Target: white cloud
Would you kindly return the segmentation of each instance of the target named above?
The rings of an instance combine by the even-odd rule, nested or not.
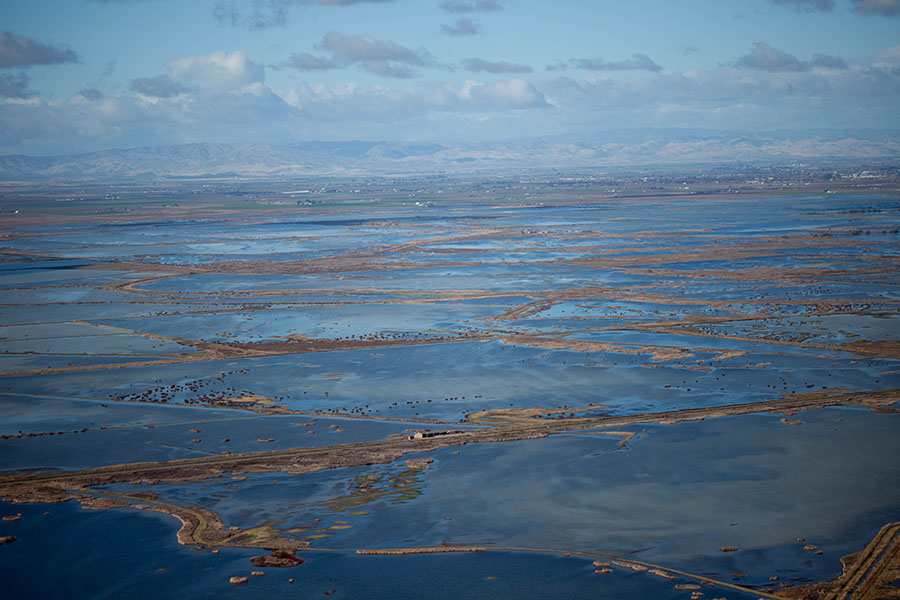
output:
[[[229,90],[238,89],[250,84],[264,81],[265,74],[263,65],[259,62],[249,60],[246,51],[241,50],[227,53],[221,49],[208,55],[178,58],[165,64],[174,80],[193,82],[208,88],[218,90]]]
[[[542,108],[548,106],[543,94],[536,89],[532,83],[520,78],[488,84],[473,81],[466,81],[459,93],[459,98],[475,107],[488,108],[492,110],[499,108]]]

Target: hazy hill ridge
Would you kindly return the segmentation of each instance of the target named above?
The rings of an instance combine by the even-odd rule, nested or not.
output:
[[[400,143],[363,141],[307,142],[284,145],[203,143],[111,150],[64,156],[38,157],[19,155],[0,156],[0,180],[95,180],[208,176],[231,177],[273,177],[475,171],[505,169],[665,165],[687,165],[700,163],[841,160],[900,160],[900,131],[874,132],[817,131],[758,134],[696,130],[622,130],[580,137],[564,136],[479,144]]]

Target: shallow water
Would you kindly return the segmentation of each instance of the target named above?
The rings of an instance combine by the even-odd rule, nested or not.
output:
[[[180,524],[169,516],[126,509],[87,512],[70,502],[59,505],[29,505],[15,508],[24,515],[20,521],[4,523],[0,533],[18,536],[16,541],[0,547],[0,574],[4,579],[4,590],[12,597],[45,598],[73,597],[108,598],[235,598],[314,597],[391,599],[400,598],[491,598],[504,597],[540,600],[561,595],[629,600],[652,598],[671,600],[684,598],[687,592],[675,590],[673,581],[620,569],[611,574],[596,575],[589,558],[509,552],[496,552],[406,556],[361,556],[347,552],[303,552],[306,562],[294,568],[256,568],[247,560],[260,551],[224,548],[218,555],[179,546],[172,541]],[[721,594],[732,600],[751,600],[755,596],[730,590]],[[248,583],[236,586],[228,583],[230,576],[249,576]],[[251,571],[263,571],[263,576],[253,577]]]
[[[72,470],[104,465],[374,441],[420,428],[465,427],[410,422],[430,418],[455,423],[480,410],[540,408],[596,417],[779,400],[792,393],[892,390],[900,387],[900,366],[896,357],[898,278],[883,258],[896,255],[900,201],[893,196],[619,200],[588,206],[430,208],[340,215],[292,208],[260,218],[23,227],[2,241],[7,252],[36,252],[44,257],[6,254],[0,259],[0,436],[0,470]],[[415,472],[400,461],[295,476],[270,473],[153,485],[163,499],[215,508],[228,525],[323,528],[305,564],[230,586],[228,576],[249,573],[252,551],[225,549],[218,556],[176,545],[174,518],[127,509],[87,512],[74,505],[0,505],[23,520],[0,522],[0,534],[20,537],[0,548],[0,573],[13,597],[317,597],[333,590],[336,597],[687,598],[674,582],[616,567],[613,574],[596,575],[590,559],[557,552],[580,550],[625,556],[751,585],[828,579],[839,572],[838,557],[860,549],[885,522],[900,520],[898,456],[898,415],[831,407],[790,416],[804,425],[781,424],[781,415],[760,414],[669,425],[640,424],[626,429],[642,435],[621,446],[617,437],[571,434],[517,442],[468,445],[434,451],[430,468]],[[229,344],[280,341],[293,336],[345,341],[349,338],[430,339],[428,344],[262,356],[227,346],[206,355],[191,339]],[[551,549],[556,555],[496,550],[468,555],[363,557],[346,549],[437,544],[444,542]],[[317,416],[256,414],[197,405],[205,399],[254,395]],[[468,332],[485,336],[485,341],[444,342],[434,338]],[[120,364],[189,354],[173,364],[124,366]],[[704,590],[708,597],[754,598],[721,588]],[[10,372],[49,367],[71,371],[9,376]],[[822,556],[803,550],[797,536],[820,547]],[[844,342],[874,342],[864,355]],[[316,260],[348,257],[344,268]],[[880,210],[875,221],[857,210]]]
[[[169,460],[217,454],[276,450],[301,447],[317,447],[379,440],[414,429],[423,429],[423,423],[302,415],[261,415],[246,411],[176,406],[160,404],[112,402],[95,399],[79,399],[45,396],[0,394],[0,442],[0,470],[33,469],[85,469],[94,466],[150,460]]]
[[[250,476],[224,486],[216,481],[156,486],[107,486],[102,490],[151,490],[167,501],[206,506],[217,511],[228,526],[252,527],[264,522],[277,522],[280,529],[305,526],[330,534],[313,546],[334,548],[428,546],[447,543],[589,551],[622,556],[731,581],[733,572],[748,573],[742,582],[764,586],[772,575],[797,581],[827,579],[841,574],[838,558],[865,544],[886,521],[900,520],[900,465],[882,458],[900,453],[900,415],[886,416],[859,409],[832,409],[801,412],[802,425],[783,425],[777,416],[750,415],[663,426],[648,424],[624,428],[642,435],[621,447],[617,438],[582,434],[500,444],[477,444],[434,451],[432,467],[412,475],[400,460],[392,466],[357,467],[298,476],[276,473]],[[368,476],[377,476],[374,490],[354,483]],[[818,556],[802,548],[812,542],[824,552]],[[328,529],[334,521],[349,523],[349,528]],[[722,553],[724,546],[738,546],[738,552]],[[864,447],[855,443],[862,435],[868,440]]]

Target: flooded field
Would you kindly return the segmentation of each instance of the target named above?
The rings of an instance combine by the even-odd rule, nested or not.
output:
[[[343,211],[305,207],[160,218],[35,219],[20,226],[0,219],[0,496],[0,572],[14,597],[168,597],[509,598],[814,598],[823,593],[874,599],[897,574],[900,525],[900,196],[830,194],[800,197],[690,197],[619,199],[585,205],[424,206]]]

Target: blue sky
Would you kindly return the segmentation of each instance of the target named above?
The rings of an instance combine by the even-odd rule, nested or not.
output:
[[[52,154],[185,142],[276,143],[309,140],[377,139],[403,141],[483,141],[562,134],[586,134],[619,128],[680,127],[761,131],[818,128],[900,128],[900,0],[627,0],[96,0],[12,0],[0,6],[0,153]]]

